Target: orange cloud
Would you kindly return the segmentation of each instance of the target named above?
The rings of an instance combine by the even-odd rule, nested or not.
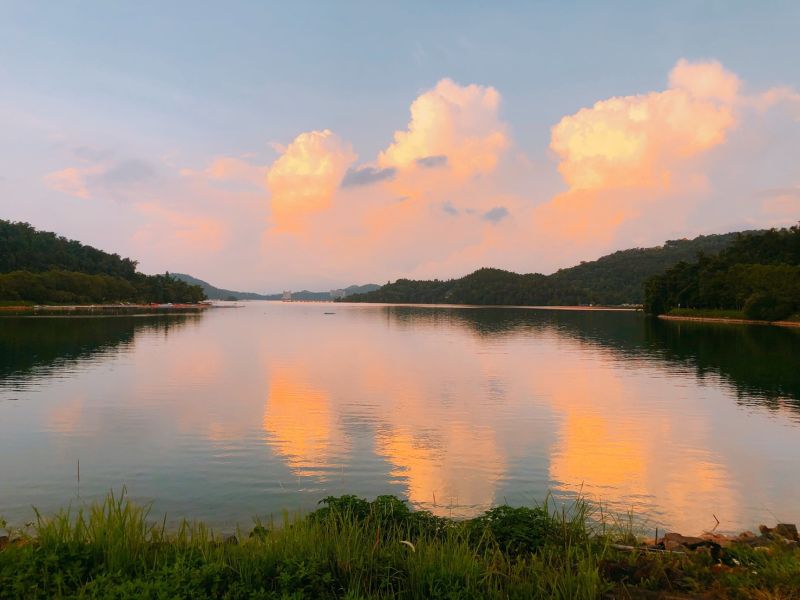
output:
[[[700,161],[703,154],[725,142],[728,134],[737,124],[736,110],[739,103],[739,79],[715,61],[692,63],[681,59],[670,73],[668,90],[639,95],[616,97],[600,101],[563,118],[552,128],[550,148],[559,159],[558,169],[569,189],[533,210],[537,237],[559,243],[594,245],[598,250],[608,246],[623,225],[649,212],[662,210],[657,206],[668,200],[673,204],[684,203],[707,192],[708,187]]]
[[[272,164],[267,173],[267,184],[271,194],[271,205],[274,222],[281,231],[297,231],[304,217],[328,208],[347,168],[357,158],[349,144],[343,141],[330,130],[304,132],[298,135],[279,158]]]
[[[73,196],[85,199],[90,199],[91,195],[87,185],[86,176],[98,173],[99,169],[94,167],[84,168],[78,168],[70,167],[46,175],[44,179],[46,185],[52,189]]]
[[[266,168],[258,165],[254,165],[244,160],[234,157],[222,156],[214,159],[207,168],[199,172],[189,169],[183,169],[180,171],[181,175],[188,177],[196,175],[202,175],[212,180],[229,181],[242,181],[247,182],[259,187],[264,187],[265,183]]]
[[[400,169],[435,169],[445,166],[460,178],[479,173],[488,173],[496,167],[501,153],[510,145],[505,125],[499,118],[500,95],[494,88],[476,85],[461,86],[449,79],[441,79],[434,88],[420,95],[411,105],[411,118],[406,131],[397,131],[394,135],[394,141],[379,157],[379,164],[383,167],[394,167]]]
[[[726,71],[717,62],[692,64],[681,59],[670,74],[670,89],[643,95],[618,97],[596,102],[594,106],[565,117],[552,129],[551,148],[560,158],[559,170],[571,189],[597,189],[627,187],[669,187],[672,167],[725,141],[726,134],[736,123],[733,107],[739,83],[735,75]]]

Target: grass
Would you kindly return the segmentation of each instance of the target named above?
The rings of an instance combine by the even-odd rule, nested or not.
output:
[[[654,554],[615,548],[614,542],[632,541],[629,526],[608,525],[590,505],[580,500],[556,513],[547,504],[533,508],[500,506],[471,521],[454,521],[411,509],[393,496],[382,496],[371,502],[352,496],[324,499],[322,508],[305,516],[284,514],[278,521],[256,522],[250,531],[224,539],[200,523],[184,523],[170,532],[163,521],[150,521],[148,509],[129,501],[123,493],[82,510],[61,512],[50,518],[39,516],[29,530],[15,532],[0,544],[0,598],[350,598],[557,598],[640,597],[647,593],[700,594],[720,598],[794,598],[800,589],[800,550],[776,542],[763,551],[742,546],[728,549],[719,561],[706,554]]]

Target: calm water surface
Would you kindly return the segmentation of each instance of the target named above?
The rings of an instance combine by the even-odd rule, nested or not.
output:
[[[724,531],[752,527],[760,522],[800,521],[800,329],[652,321],[634,313],[575,312],[502,308],[446,308],[267,302],[211,311],[196,317],[0,318],[0,515],[18,525],[32,517],[31,504],[47,512],[125,486],[133,498],[153,502],[155,514],[204,519],[221,528],[248,524],[250,516],[310,508],[326,495],[352,493],[369,497],[390,492],[441,515],[468,516],[497,503],[532,504],[550,492],[563,499],[580,492],[621,512],[632,508],[649,516],[651,524],[695,533],[713,526],[716,514]]]

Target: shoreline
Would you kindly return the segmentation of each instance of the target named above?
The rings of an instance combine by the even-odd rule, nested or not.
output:
[[[200,313],[207,309],[212,308],[212,304],[179,304],[107,304],[85,305],[34,305],[0,306],[0,316],[105,316],[123,315],[127,316],[169,314],[195,314]]]
[[[794,321],[764,321],[747,319],[718,317],[700,317],[663,314],[656,317],[663,320],[678,321],[714,323],[753,325],[770,325],[784,327],[800,327],[800,322]]]
[[[333,303],[356,306],[412,307],[425,308],[469,308],[473,309],[492,308],[522,309],[533,310],[542,310],[600,312],[642,312],[642,306],[597,306],[565,305],[516,305],[494,304],[467,304],[445,303],[416,303],[384,302],[350,302],[344,300],[340,301],[333,301]]]

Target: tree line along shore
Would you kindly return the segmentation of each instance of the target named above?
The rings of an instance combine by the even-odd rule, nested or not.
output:
[[[729,537],[711,532],[695,537],[655,530],[649,540],[635,535],[632,519],[615,519],[580,498],[564,508],[545,503],[534,507],[497,506],[478,517],[459,521],[412,509],[394,496],[381,496],[370,502],[354,496],[328,497],[310,514],[255,521],[251,527],[223,537],[201,523],[187,521],[168,529],[165,520],[150,520],[148,509],[121,495],[110,494],[103,502],[45,517],[36,512],[34,522],[22,529],[7,528],[7,534],[0,536],[0,598],[225,598],[229,599],[316,598],[466,598],[586,599],[603,598],[796,598],[800,585],[800,551],[796,525],[787,523]]]
[[[446,280],[421,280],[399,279],[370,292],[347,296],[346,302],[531,306],[642,306],[648,314],[676,317],[793,323],[800,321],[800,226],[787,228],[703,236],[690,240],[672,240],[659,247],[626,249],[549,275],[536,273],[522,274],[486,267],[462,278]],[[206,298],[202,287],[170,275],[147,275],[137,272],[137,262],[50,233],[39,231],[27,224],[0,220],[0,306],[122,304],[197,304]]]
[[[659,248],[622,251],[548,276],[533,273],[522,275],[498,269],[484,268],[460,279],[424,281],[400,279],[373,292],[348,297],[347,302],[366,302],[536,306],[559,305],[641,305],[649,315],[667,315],[675,318],[800,323],[800,226],[790,228],[703,237],[690,241],[670,242]]]
[[[0,220],[0,304],[22,306],[26,304],[79,305],[132,303],[141,304],[195,304],[205,299],[202,289],[173,277],[168,273],[161,275],[146,275],[138,272],[136,261],[111,254],[49,232],[39,231],[26,223],[16,223]]]

